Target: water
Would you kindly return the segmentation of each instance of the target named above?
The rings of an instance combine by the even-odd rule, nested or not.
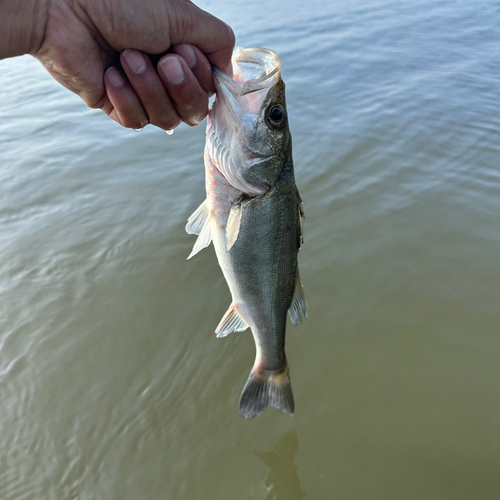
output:
[[[141,134],[121,128],[98,111],[90,110],[48,76],[35,60],[22,58],[0,62],[0,450],[0,499],[97,500],[216,499],[224,500],[497,499],[500,495],[500,218],[500,33],[500,8],[495,1],[405,1],[274,2],[206,2],[199,4],[232,24],[241,46],[266,46],[282,56],[294,148],[297,182],[305,204],[307,227],[299,265],[309,304],[310,319],[298,328],[288,327],[287,346],[297,410],[293,419],[272,410],[250,422],[238,416],[238,399],[254,358],[253,340],[248,332],[217,340],[213,332],[231,299],[211,247],[185,262],[195,240],[183,232],[186,219],[204,198],[203,157],[204,127],[179,127],[173,137],[147,126]]]

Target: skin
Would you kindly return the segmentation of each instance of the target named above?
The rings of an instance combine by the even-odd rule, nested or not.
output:
[[[230,59],[234,45],[234,33],[228,25],[187,0],[0,0],[0,59],[26,54],[34,55],[58,82],[81,97],[88,107],[101,109],[120,125],[136,129],[152,124],[166,130],[173,129],[182,121],[194,126],[204,119],[208,111],[208,98],[214,91],[211,64],[230,72]]]

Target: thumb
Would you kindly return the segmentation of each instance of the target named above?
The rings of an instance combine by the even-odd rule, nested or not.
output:
[[[176,9],[175,16],[172,16],[170,27],[170,41],[172,45],[176,44],[185,43],[196,45],[206,56],[209,61],[223,71],[228,72],[231,64],[231,58],[235,43],[235,36],[231,27],[227,24],[216,17],[198,7],[189,1],[179,3]]]

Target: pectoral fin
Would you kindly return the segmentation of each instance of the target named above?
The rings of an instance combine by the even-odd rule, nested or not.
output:
[[[227,245],[226,250],[229,251],[232,247],[238,238],[241,220],[243,204],[241,202],[237,204],[232,206],[228,219],[226,231]]]
[[[307,319],[308,315],[307,306],[303,288],[301,282],[298,267],[297,269],[296,276],[294,293],[292,299],[291,305],[288,311],[292,322],[295,326],[303,322],[303,318]]]
[[[241,316],[234,305],[231,305],[223,317],[216,329],[215,332],[218,338],[227,336],[229,334],[235,331],[243,331],[248,328],[249,325],[246,322]]]
[[[201,250],[209,245],[212,239],[211,235],[211,231],[209,211],[206,199],[189,218],[186,227],[187,234],[195,234],[199,235],[191,252],[187,259],[191,258]]]

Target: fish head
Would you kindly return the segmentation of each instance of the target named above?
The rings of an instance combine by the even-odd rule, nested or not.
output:
[[[217,92],[216,100],[209,113],[209,121],[207,129],[207,150],[215,166],[233,187],[247,194],[254,195],[262,194],[270,190],[276,183],[284,167],[291,161],[291,136],[289,131],[285,95],[285,85],[280,74],[281,60],[275,52],[267,49],[240,49],[235,50],[232,60],[234,79],[214,67],[214,79]]]

